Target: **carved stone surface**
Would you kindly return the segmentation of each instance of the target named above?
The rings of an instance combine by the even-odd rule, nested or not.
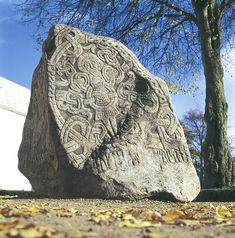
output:
[[[34,73],[33,79],[31,100],[24,128],[23,137],[19,152],[19,169],[30,181],[34,190],[38,193],[53,196],[73,196],[134,199],[166,193],[178,200],[189,201],[196,197],[200,189],[199,181],[193,166],[182,128],[176,117],[171,104],[166,84],[160,79],[149,73],[139,62],[135,55],[122,44],[110,38],[95,36],[64,25],[56,25],[50,31],[47,39],[44,44],[42,58]]]

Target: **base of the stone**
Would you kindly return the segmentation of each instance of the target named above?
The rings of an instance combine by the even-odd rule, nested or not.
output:
[[[228,188],[224,189],[205,189],[201,191],[197,197],[193,202],[215,202],[213,201],[220,202],[235,202],[235,188]],[[15,196],[18,198],[25,198],[29,199],[30,198],[45,198],[49,196],[43,196],[34,192],[30,191],[10,190],[0,190],[0,196]],[[160,193],[156,196],[154,196],[147,199],[165,201],[174,201],[174,198],[167,193]],[[77,197],[68,197],[71,198],[79,198]],[[62,197],[58,197],[56,198],[60,198]]]

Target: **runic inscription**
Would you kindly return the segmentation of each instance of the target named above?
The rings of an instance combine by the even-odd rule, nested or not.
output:
[[[37,174],[51,174],[46,176],[49,179],[53,178],[53,185],[44,185],[48,187],[46,191],[56,184],[62,183],[61,187],[73,186],[73,193],[109,197],[141,197],[159,191],[168,190],[181,200],[188,200],[180,197],[182,193],[182,180],[176,176],[185,176],[186,184],[193,180],[191,187],[196,188],[191,197],[195,196],[199,188],[198,181],[190,156],[182,128],[176,117],[169,98],[166,84],[160,79],[152,75],[140,64],[135,55],[119,42],[109,38],[95,36],[64,25],[57,25],[49,32],[48,39],[44,42],[42,59],[34,74],[31,103],[25,124],[23,140],[19,152],[20,164],[19,168],[30,178]],[[167,179],[161,180],[161,174],[164,170],[175,174],[175,179],[178,187],[176,193],[172,192],[167,183]],[[82,188],[83,178],[88,184],[91,178],[97,188]],[[36,170],[37,163],[43,171],[43,163],[48,172],[40,172]],[[68,184],[72,181],[78,181],[79,186]],[[36,191],[38,185],[32,182]],[[31,152],[25,152],[29,146]],[[188,172],[182,174],[183,169]],[[42,183],[39,190],[43,190]],[[180,165],[182,171],[178,172]],[[97,185],[93,180],[97,181]]]

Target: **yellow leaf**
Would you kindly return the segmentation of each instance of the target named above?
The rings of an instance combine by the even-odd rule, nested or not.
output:
[[[220,205],[216,207],[216,212],[215,210],[217,218],[221,218],[223,219],[229,217],[233,216],[232,215],[230,211],[224,206],[222,205]]]
[[[32,215],[27,211],[23,210],[19,208],[5,206],[5,207],[0,208],[0,214],[5,217],[22,217],[27,218]]]
[[[140,217],[142,217],[147,220],[152,222],[156,221],[160,221],[161,219],[161,214],[155,211],[147,210],[145,211],[143,211]]]
[[[80,238],[93,237],[99,236],[99,234],[97,233],[92,232],[88,232],[80,231],[78,229],[78,231],[74,233],[76,238]],[[54,238],[54,236],[52,237]]]
[[[78,214],[80,212],[78,210],[71,208],[73,209],[69,209],[68,211],[73,214]]]
[[[15,221],[5,222],[0,222],[0,231],[5,230],[6,230],[10,229],[14,227],[18,224],[18,220],[13,220]]]
[[[46,237],[48,238],[53,236],[56,232],[56,231],[50,228],[44,227],[36,227],[33,223],[29,223],[29,224],[22,226],[23,225],[18,225],[12,229],[10,229],[8,233],[11,237],[15,236],[23,238],[39,238]]]
[[[0,231],[0,237],[7,237],[7,232],[5,231]]]
[[[10,229],[7,233],[10,237],[15,237],[19,236],[19,231],[17,229],[13,228],[14,229]]]
[[[111,218],[110,217],[109,215],[98,214],[100,215],[96,215],[95,217],[91,218],[91,220],[97,222],[95,223],[99,223],[103,221],[107,221]]]
[[[21,237],[28,238],[39,238],[44,236],[45,235],[45,231],[41,231],[37,229],[32,227],[33,228],[19,230],[19,234]]]
[[[144,238],[172,238],[174,237],[169,234],[165,233],[160,233],[152,232],[144,236]]]
[[[162,220],[167,223],[171,223],[180,218],[185,218],[185,216],[186,216],[184,212],[179,210],[173,209],[171,211],[170,209],[166,215],[162,217]]]
[[[123,221],[124,220],[129,220],[134,218],[132,214],[128,213],[124,214],[122,216]]]
[[[39,213],[46,214],[47,212],[47,210],[39,207],[34,204],[33,206],[32,204],[32,206],[28,208],[28,211],[32,213]]]
[[[107,222],[111,223],[115,223],[120,227],[134,227],[138,228],[143,227],[157,227],[161,225],[160,221],[161,219],[161,214],[155,211],[153,211],[146,209],[140,209],[124,207],[124,208],[120,209],[116,208],[115,209],[99,211],[91,210],[91,221],[95,221],[96,223]]]
[[[133,218],[129,220],[127,220],[121,221],[117,223],[119,227],[137,228],[152,227],[157,227],[161,226],[161,223],[152,223],[149,221],[144,220],[140,220]]]
[[[57,216],[62,217],[72,217],[74,215],[78,214],[78,210],[74,209],[68,209],[68,210],[64,208],[54,208],[53,210],[55,211]]]

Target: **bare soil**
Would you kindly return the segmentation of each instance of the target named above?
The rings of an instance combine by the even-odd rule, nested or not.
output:
[[[195,202],[189,204],[192,213],[194,213],[199,220],[203,218],[204,222],[197,225],[177,224],[162,224],[158,227],[139,228],[119,227],[114,223],[110,222],[98,223],[91,219],[91,211],[94,210],[98,211],[119,209],[122,207],[127,207],[133,209],[148,209],[159,212],[161,214],[166,214],[169,209],[181,209],[188,204],[169,202],[163,202],[152,200],[128,201],[110,200],[88,199],[26,199],[8,198],[3,196],[0,199],[0,206],[20,208],[30,207],[35,204],[46,209],[48,213],[44,214],[35,212],[32,216],[27,217],[20,221],[33,224],[40,227],[49,227],[64,235],[63,237],[94,237],[92,236],[103,238],[133,238],[138,237],[142,238],[146,237],[155,238],[210,238],[214,237],[227,238],[235,238],[235,223],[230,224],[222,223],[221,224],[209,222],[214,217],[214,208],[217,206],[223,205],[227,207],[231,210],[235,209],[235,203],[207,202]],[[77,210],[76,215],[71,216],[61,215],[55,212],[54,212],[56,208],[59,212],[60,209]],[[4,221],[12,219],[14,217],[3,217]],[[208,218],[208,224],[206,224],[206,218]],[[234,214],[235,211],[230,211]]]

